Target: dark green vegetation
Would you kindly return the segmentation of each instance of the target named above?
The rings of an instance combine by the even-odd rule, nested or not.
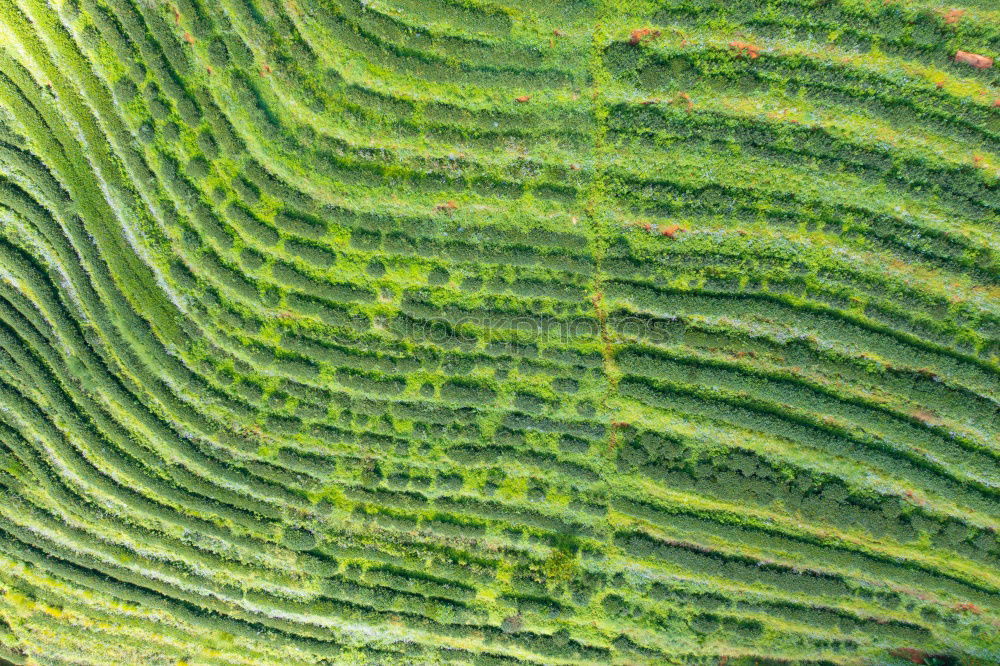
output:
[[[1000,103],[1000,70],[954,61],[955,52],[1000,55],[1000,10],[993,0],[965,0],[963,12],[922,0],[361,0],[0,0],[0,663],[27,664],[896,664],[995,664],[1000,658]]]

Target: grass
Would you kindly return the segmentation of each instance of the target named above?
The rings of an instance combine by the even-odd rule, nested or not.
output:
[[[921,1],[599,0],[506,3],[481,0],[62,0],[0,0],[0,664],[421,664],[982,665],[1000,663],[1000,414],[999,71],[954,61],[956,50],[1000,58],[997,11],[985,0],[944,7]]]

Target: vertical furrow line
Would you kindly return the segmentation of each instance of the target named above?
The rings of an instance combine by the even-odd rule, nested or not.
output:
[[[605,0],[599,4],[592,33],[588,67],[590,82],[588,93],[594,117],[592,133],[592,177],[583,193],[585,217],[590,228],[590,248],[594,258],[595,268],[591,298],[600,331],[604,373],[608,381],[608,389],[602,401],[602,407],[610,412],[609,404],[616,391],[620,373],[614,358],[613,342],[607,324],[607,313],[604,301],[604,285],[603,262],[613,235],[611,201],[608,194],[609,187],[607,165],[610,148],[607,142],[609,108],[604,95],[611,80],[611,75],[604,64],[604,50],[609,39],[605,28],[606,20],[615,9],[609,1]],[[609,429],[609,451],[615,446],[615,430],[613,423]]]

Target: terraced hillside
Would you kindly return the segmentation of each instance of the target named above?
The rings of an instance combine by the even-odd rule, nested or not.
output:
[[[99,0],[0,0],[0,664],[190,665],[409,664],[1000,664],[1000,127],[1000,5],[990,0],[947,6],[923,0]]]

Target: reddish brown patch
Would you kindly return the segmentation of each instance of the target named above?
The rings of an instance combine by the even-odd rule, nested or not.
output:
[[[962,9],[952,9],[944,14],[944,19],[945,23],[951,25],[957,23],[962,16],[966,11]]]
[[[636,45],[640,43],[642,39],[650,33],[650,29],[636,29],[631,32],[629,42],[632,45]]]
[[[613,450],[617,447],[618,441],[618,430],[622,428],[627,428],[630,424],[624,421],[612,421],[609,439],[609,449]]]
[[[272,68],[267,64],[265,63],[262,68],[261,72],[261,76],[263,77],[268,75],[272,72]]]
[[[930,666],[941,663],[958,663],[954,658],[944,654],[934,654],[921,650],[913,648],[904,647],[893,650],[889,653],[893,656],[908,660],[910,662],[922,666]]]
[[[213,68],[210,66],[206,66],[206,69],[207,73],[211,75],[213,72]]]
[[[194,44],[196,40],[195,41],[195,37],[188,32],[184,32],[183,39],[190,44]]]
[[[236,433],[245,438],[249,438],[251,434],[267,440],[267,438],[260,427],[255,425],[245,425],[236,430]]]
[[[686,102],[686,109],[689,113],[693,111],[694,105],[689,95],[685,92],[681,92],[678,96],[678,101]]]
[[[640,102],[640,105],[645,106],[646,106],[659,103],[660,99],[650,99],[644,100]]]
[[[642,225],[644,230],[647,231],[647,232],[652,230],[652,225],[649,223],[645,223]]]
[[[434,209],[437,211],[455,211],[458,207],[454,201],[450,200],[436,205],[435,205]]]
[[[973,614],[978,615],[982,614],[983,610],[979,607],[972,603],[968,602],[963,602],[957,604],[953,607],[956,611],[969,612]]]
[[[562,31],[558,29],[554,29],[552,34],[556,37],[560,37],[565,35],[566,34]]]
[[[889,653],[893,656],[905,659],[914,664],[922,665],[925,664],[925,660],[929,655],[925,652],[912,648],[896,648]]]
[[[956,62],[967,64],[978,69],[987,69],[992,67],[994,63],[993,59],[986,56],[963,51],[957,51],[954,58]]]
[[[760,47],[757,46],[751,43],[739,41],[733,41],[728,45],[732,48],[736,50],[737,57],[741,57],[745,56],[751,59],[756,59],[759,55]]]
[[[686,232],[688,229],[675,225],[671,225],[660,230],[661,235],[674,239],[677,233]]]
[[[175,7],[171,7],[172,10],[174,15],[176,25],[180,25],[179,24],[181,18],[181,14],[177,8]]]
[[[654,39],[660,35],[660,31],[647,28],[635,29],[630,33],[629,44],[634,46],[640,44],[643,40]]]
[[[532,98],[528,95],[525,95],[515,98],[515,101],[519,103],[525,103],[527,102]]]
[[[1000,108],[1000,98],[998,98],[994,100],[993,105],[992,103],[993,108]]]
[[[972,159],[973,161],[974,166],[978,167],[982,166],[982,163],[984,159],[983,156],[979,155],[973,155]]]
[[[576,171],[581,169],[580,165],[574,163],[569,165],[569,169]]]
[[[911,491],[907,491],[906,495],[909,500],[919,506],[925,506],[928,504],[927,500],[922,497],[918,497]]]
[[[944,85],[944,82],[940,82],[940,81],[935,84],[937,89],[943,89]]]

